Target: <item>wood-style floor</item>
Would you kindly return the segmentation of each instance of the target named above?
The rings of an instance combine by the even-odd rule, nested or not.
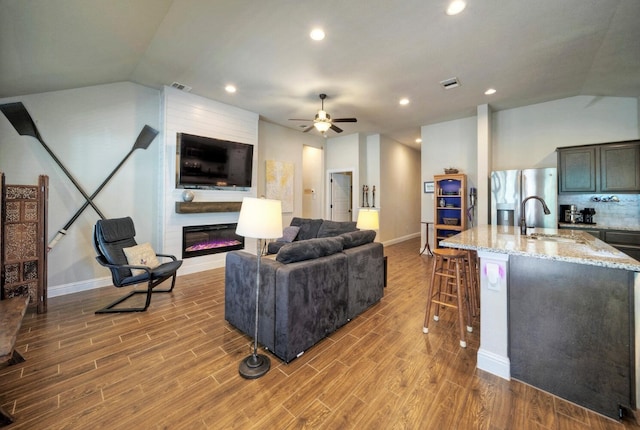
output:
[[[17,418],[7,429],[285,429],[293,428],[358,429],[625,429],[640,428],[629,421],[620,424],[516,381],[507,381],[475,369],[479,330],[476,321],[466,349],[459,348],[452,310],[443,310],[440,322],[431,324],[429,335],[421,333],[430,268],[430,257],[417,255],[420,244],[417,239],[385,248],[388,259],[388,283],[383,300],[286,366],[272,355],[272,370],[259,380],[244,380],[237,374],[238,362],[250,352],[251,339],[239,333],[224,320],[224,269],[179,277],[173,294],[156,294],[147,313],[95,315],[93,311],[126,292],[111,287],[49,299],[48,314],[27,313],[18,337],[17,349],[27,359],[24,363],[0,368],[0,404]]]

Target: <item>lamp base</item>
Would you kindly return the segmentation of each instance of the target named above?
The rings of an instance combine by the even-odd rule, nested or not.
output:
[[[242,360],[239,366],[239,373],[243,378],[248,379],[256,379],[262,376],[268,372],[270,368],[270,360],[267,356],[260,354],[252,354]]]

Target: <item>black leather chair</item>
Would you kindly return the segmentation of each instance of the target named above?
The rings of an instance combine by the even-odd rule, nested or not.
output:
[[[174,256],[166,254],[156,254],[156,256],[172,259],[152,269],[146,266],[128,264],[127,258],[123,249],[138,245],[134,239],[135,231],[133,220],[129,217],[122,218],[98,220],[94,228],[94,246],[97,253],[96,259],[101,265],[110,269],[114,286],[119,288],[143,283],[147,283],[147,288],[143,290],[134,290],[125,296],[98,310],[94,313],[139,312],[146,311],[150,303],[152,292],[171,292],[175,286],[176,272],[183,262]],[[115,307],[136,294],[146,294],[146,299],[143,307]],[[171,288],[162,290],[154,290],[155,287],[172,277]],[[131,269],[143,269],[143,273],[136,275],[132,274]]]

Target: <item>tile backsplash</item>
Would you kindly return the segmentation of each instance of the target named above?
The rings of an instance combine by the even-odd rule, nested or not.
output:
[[[640,226],[640,194],[578,194],[572,195],[562,194],[558,196],[558,205],[564,205],[575,204],[580,211],[586,207],[595,209],[594,221],[598,224],[610,226]],[[596,202],[591,200],[592,197],[606,198],[615,195],[619,200],[619,202]]]

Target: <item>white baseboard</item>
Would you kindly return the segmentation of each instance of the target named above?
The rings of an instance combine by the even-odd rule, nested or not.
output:
[[[94,289],[113,285],[112,278],[110,276],[54,286],[49,286],[47,289],[47,297],[51,298]],[[202,261],[203,262],[192,264],[185,264],[178,270],[178,275],[184,275],[196,273],[221,267],[224,267],[224,259],[220,262]]]
[[[47,298],[55,297],[74,293],[103,287],[113,285],[111,277],[105,277],[103,278],[99,278],[83,281],[59,285],[47,288]]]
[[[416,232],[418,233],[414,233],[396,238],[386,241],[382,242],[384,246],[388,246],[399,243],[418,237],[418,239],[421,235],[420,232]]]
[[[89,280],[49,287],[47,297],[55,297],[112,285],[111,277],[104,277]],[[197,273],[217,268],[224,267],[224,259],[220,259],[216,261],[209,259],[189,259],[183,263],[183,265],[179,270],[178,275],[184,275]],[[420,232],[408,235],[388,241],[382,243],[386,246],[402,242],[416,237],[420,237]]]
[[[504,357],[480,348],[477,354],[477,368],[483,370],[507,380],[510,380],[510,361],[508,357]]]

